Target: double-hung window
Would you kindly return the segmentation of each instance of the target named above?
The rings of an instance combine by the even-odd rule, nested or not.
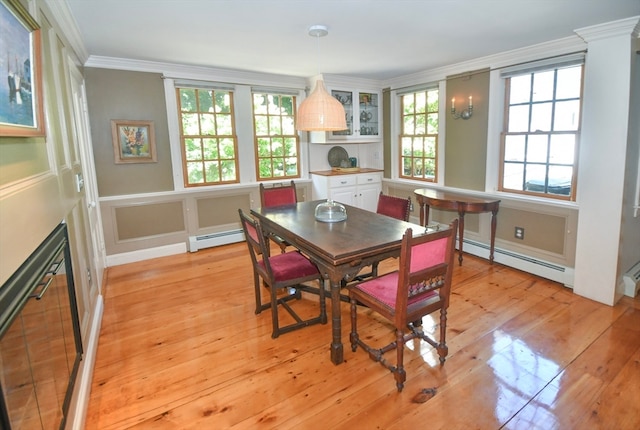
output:
[[[260,91],[253,91],[253,112],[257,177],[258,181],[274,179],[295,178],[300,177],[300,152],[298,135],[295,128],[296,96],[289,94],[283,94]]]
[[[401,122],[400,145],[400,164],[399,177],[431,182],[435,182],[437,177],[437,155],[439,120],[439,90],[434,88],[401,94]]]
[[[180,124],[180,140],[183,158],[184,183],[186,187],[213,185],[239,182],[237,139],[235,129],[233,102],[233,92],[228,89],[215,89],[184,87],[177,87],[177,95]]]
[[[575,200],[578,146],[580,129],[582,82],[583,69],[582,58],[570,60],[560,64],[539,66],[528,70],[512,71],[503,73],[506,87],[504,127],[501,142],[501,155],[500,190],[519,193],[569,200]]]

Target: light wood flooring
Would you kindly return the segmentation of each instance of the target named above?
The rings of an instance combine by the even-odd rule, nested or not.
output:
[[[403,393],[396,392],[394,376],[360,349],[352,353],[348,343],[349,317],[348,304],[342,303],[343,338],[345,362],[335,367],[330,361],[331,324],[310,326],[272,339],[269,310],[255,316],[251,266],[245,242],[206,250],[109,268],[105,290],[105,308],[85,429],[468,429],[640,429],[640,299],[623,298],[614,308],[577,296],[561,285],[497,264],[490,266],[486,261],[466,254],[463,265],[455,268],[448,328],[449,356],[444,366],[438,365],[437,354],[424,342],[413,341],[405,351],[407,381]],[[393,332],[369,311],[362,309],[359,314],[360,335],[386,342]],[[315,314],[318,297],[305,294],[293,305]],[[434,330],[438,317],[424,319],[424,329]],[[425,402],[421,390],[435,388],[436,394]],[[398,261],[390,260],[380,265],[382,270],[391,270]]]

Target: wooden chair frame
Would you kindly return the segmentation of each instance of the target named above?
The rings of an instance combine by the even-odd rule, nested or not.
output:
[[[368,352],[371,359],[382,364],[394,374],[398,392],[402,391],[406,377],[403,361],[404,344],[413,339],[419,338],[427,342],[437,350],[441,365],[444,364],[448,351],[446,343],[446,326],[454,263],[455,243],[458,222],[456,218],[447,229],[413,238],[411,229],[407,230],[403,238],[398,270],[380,277],[349,286],[349,293],[351,300],[351,327],[350,338],[352,351],[356,351],[358,345]],[[394,324],[395,330],[395,340],[381,348],[374,348],[363,341],[357,330],[357,308],[359,304],[369,307]],[[447,241],[436,245],[445,246],[437,251],[442,253],[442,259],[427,267],[420,267],[412,273],[411,268],[418,266],[418,262],[412,262],[412,250],[424,244],[433,243],[439,240]],[[412,322],[440,309],[439,340],[432,339]],[[381,291],[397,279],[396,296],[385,301],[370,291]],[[383,358],[383,354],[394,349],[397,353],[396,364],[392,364]]]

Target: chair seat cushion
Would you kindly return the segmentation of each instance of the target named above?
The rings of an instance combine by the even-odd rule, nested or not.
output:
[[[319,272],[316,266],[300,253],[296,251],[275,255],[270,257],[269,260],[274,278],[275,282],[281,282],[297,278],[303,278],[308,276],[319,275]],[[261,259],[258,264],[264,267],[264,263]]]
[[[399,272],[396,271],[358,284],[351,287],[351,289],[357,289],[371,296],[391,309],[395,308],[398,285]],[[438,296],[438,292],[434,290],[431,290],[424,293],[409,297],[408,302],[409,306],[417,302],[433,298]]]

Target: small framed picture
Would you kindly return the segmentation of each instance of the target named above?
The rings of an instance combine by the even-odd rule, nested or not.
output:
[[[115,160],[115,164],[134,163],[150,163],[157,162],[156,148],[153,121],[112,120],[111,121],[112,136]]]
[[[45,132],[42,97],[41,44],[39,26],[18,0],[0,0],[0,66],[0,136],[33,137],[45,136]]]

